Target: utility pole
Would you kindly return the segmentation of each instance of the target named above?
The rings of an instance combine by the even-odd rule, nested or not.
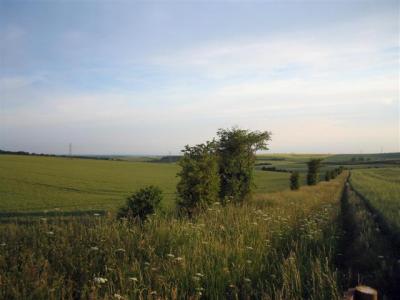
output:
[[[72,143],[69,143],[69,157],[72,157]]]

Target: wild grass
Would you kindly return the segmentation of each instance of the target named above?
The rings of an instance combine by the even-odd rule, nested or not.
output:
[[[154,163],[144,162],[114,161],[67,158],[26,156],[0,155],[0,212],[33,211],[62,211],[109,210],[114,211],[124,204],[126,197],[139,188],[149,185],[155,185],[161,188],[163,192],[164,200],[161,205],[163,210],[170,211],[174,206],[178,167],[175,163]],[[255,171],[256,192],[272,192],[289,188],[289,175],[273,172]]]
[[[113,217],[87,217],[44,219],[24,225],[16,223],[0,225],[0,299],[26,299],[117,298],[122,299],[153,298],[190,299],[204,298],[307,299],[340,299],[338,274],[333,263],[339,238],[338,217],[340,208],[339,201],[346,174],[342,174],[337,179],[311,187],[304,187],[297,191],[287,191],[264,195],[257,195],[249,202],[241,206],[228,205],[223,208],[217,203],[195,219],[177,219],[170,216],[153,215],[143,227],[115,221]]]

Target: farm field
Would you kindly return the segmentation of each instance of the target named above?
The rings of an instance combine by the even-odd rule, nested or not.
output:
[[[382,168],[380,169],[357,170],[352,171],[351,182],[354,188],[365,197],[371,206],[379,212],[392,231],[396,233],[400,237],[400,198],[399,200],[400,192],[400,168]]]
[[[84,159],[75,159],[51,157],[0,155],[0,212],[59,210],[65,211],[86,210],[115,210],[125,202],[125,198],[137,189],[150,184],[158,186],[163,190],[164,197],[163,208],[169,211],[174,206],[175,190],[177,179],[176,174],[179,168],[176,163],[154,163],[135,161],[131,162]],[[257,187],[256,192],[266,193],[282,190],[289,188],[289,174],[273,172],[255,171],[255,183]]]
[[[257,157],[257,161],[256,165],[259,170],[264,166],[267,167],[274,167],[278,169],[290,171],[297,171],[304,174],[307,170],[307,163],[310,159],[317,158],[322,160],[321,165],[321,174],[328,170],[335,168],[342,165],[349,169],[362,169],[378,167],[395,167],[399,165],[400,161],[400,153],[385,153],[381,154],[339,154],[335,155],[323,154],[281,154],[259,155]]]
[[[342,299],[339,275],[334,264],[340,233],[339,223],[340,199],[346,177],[345,173],[333,180],[311,187],[304,187],[299,191],[284,191],[254,196],[252,200],[241,206],[229,205],[222,207],[215,205],[194,219],[177,219],[159,215],[153,216],[142,226],[130,226],[108,217],[78,217],[37,221],[29,224],[10,224],[0,225],[0,274],[8,274],[1,280],[0,299],[38,299],[83,298],[132,299],[154,297],[177,299],[217,298],[221,297],[235,299],[239,298],[302,299]]]

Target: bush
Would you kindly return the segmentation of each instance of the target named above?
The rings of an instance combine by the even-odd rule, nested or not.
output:
[[[255,162],[255,154],[257,150],[267,150],[267,143],[270,139],[270,132],[249,131],[236,128],[230,129],[220,129],[217,133],[219,138],[217,152],[219,157],[220,191],[220,198],[222,203],[225,203],[229,198],[236,202],[241,202],[250,195],[253,184],[253,170]]]
[[[308,185],[316,185],[318,181],[318,173],[320,168],[321,160],[319,159],[312,159],[306,164],[308,165],[307,182]]]
[[[185,154],[179,163],[182,169],[178,174],[180,180],[177,186],[177,192],[178,196],[177,205],[180,212],[185,211],[190,217],[196,211],[206,208],[210,204],[219,200],[219,188],[220,186],[218,161],[216,153],[216,147],[215,142],[207,142],[206,144],[202,144],[191,147],[187,146],[181,151]]]
[[[118,219],[126,218],[132,221],[138,221],[142,222],[146,220],[147,216],[154,213],[162,199],[162,191],[157,187],[151,185],[147,187],[140,189],[129,197],[126,202],[126,206],[122,207],[119,211],[117,215]]]
[[[334,176],[334,175],[332,171],[329,170],[325,172],[325,181],[330,181],[331,177],[333,180]]]
[[[291,190],[298,190],[300,186],[299,183],[299,173],[295,171],[291,173],[290,180],[290,186]]]

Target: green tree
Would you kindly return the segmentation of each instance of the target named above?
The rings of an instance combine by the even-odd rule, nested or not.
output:
[[[307,182],[308,185],[313,185],[317,184],[318,180],[318,175],[320,167],[321,161],[320,159],[312,159],[306,164],[308,165]]]
[[[290,180],[290,186],[291,190],[298,190],[300,186],[299,181],[299,173],[295,171],[291,173]]]
[[[132,220],[141,222],[145,221],[149,214],[153,214],[158,206],[162,199],[162,191],[157,187],[151,185],[140,189],[131,195],[126,201],[126,205],[119,210],[117,216],[119,218],[127,218],[132,221]]]
[[[186,145],[182,152],[184,153],[183,158],[179,162],[180,167],[182,168],[178,174],[180,180],[177,186],[177,192],[178,196],[177,203],[179,211],[185,211],[190,217],[198,210],[203,209],[212,203],[218,201],[220,183],[218,169],[219,171],[216,149],[216,143],[213,141],[191,147]]]
[[[253,170],[255,162],[255,154],[257,150],[267,150],[267,143],[270,139],[270,132],[249,131],[241,129],[235,127],[230,129],[219,129],[217,134],[219,138],[217,151],[219,159],[220,189],[220,197],[222,204],[231,199],[236,202],[241,202],[250,195],[253,184]]]

